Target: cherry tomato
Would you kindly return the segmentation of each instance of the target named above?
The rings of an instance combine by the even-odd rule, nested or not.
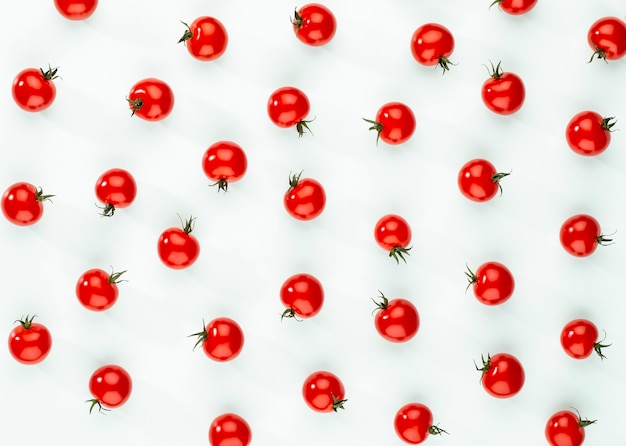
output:
[[[383,105],[378,111],[375,120],[363,119],[370,124],[372,124],[369,130],[375,130],[377,134],[376,144],[381,138],[386,144],[396,145],[406,142],[414,133],[416,126],[416,122],[415,117],[411,109],[406,105],[399,102],[391,102]]]
[[[409,255],[408,251],[412,248],[408,246],[411,241],[412,233],[411,229],[407,221],[401,216],[394,214],[387,214],[380,218],[377,222],[374,229],[374,237],[379,246],[389,252],[389,256],[395,259],[398,264],[400,258],[406,263],[404,255]]]
[[[52,338],[48,329],[42,324],[33,321],[35,316],[29,317],[28,315],[21,320],[14,321],[20,324],[12,330],[9,335],[8,342],[9,351],[15,360],[23,364],[31,365],[39,363],[45,359],[50,351],[52,343]]]
[[[310,132],[308,125],[311,121],[305,119],[309,113],[310,109],[310,103],[308,98],[305,93],[295,87],[285,86],[274,91],[270,96],[267,106],[267,112],[270,119],[275,125],[284,128],[295,127],[300,137],[304,134],[305,129]]]
[[[579,257],[585,257],[591,255],[596,249],[598,245],[604,245],[612,243],[612,239],[608,238],[601,234],[600,225],[596,219],[589,215],[583,214],[577,214],[567,219],[562,225],[560,231],[560,241],[562,246],[569,254]]]
[[[2,211],[9,222],[21,226],[25,226],[34,224],[43,216],[43,202],[49,199],[55,195],[44,195],[42,189],[25,182],[19,182],[10,186],[4,193],[2,197],[1,204]]]
[[[51,68],[50,65],[48,70],[33,68],[28,68],[21,71],[14,79],[12,86],[12,96],[17,105],[24,110],[30,112],[38,112],[47,109],[53,102],[56,96],[56,87],[52,81],[58,77],[57,74],[58,68]]]
[[[410,403],[401,407],[397,412],[394,419],[394,427],[397,434],[404,442],[411,444],[419,444],[426,440],[429,434],[436,435],[447,432],[443,429],[433,425],[433,416],[431,411],[426,405],[419,403]]]
[[[374,301],[377,306],[377,312],[375,318],[375,327],[378,332],[384,339],[394,342],[405,342],[414,337],[418,330],[420,321],[418,312],[414,305],[406,299],[400,298],[389,300],[380,292],[380,298],[383,300],[379,302]]]
[[[116,209],[130,206],[136,197],[137,188],[136,183],[133,177],[128,171],[119,168],[115,168],[106,171],[97,180],[95,186],[95,193],[98,199],[104,204],[101,215],[106,216],[113,216]]]
[[[163,264],[173,269],[183,269],[189,267],[197,260],[200,250],[200,245],[198,241],[192,234],[194,218],[192,217],[184,223],[183,228],[178,228],[172,227],[167,229],[160,235],[157,245],[158,254]]]
[[[344,403],[346,402],[344,385],[338,377],[332,373],[327,371],[317,371],[308,376],[305,380],[302,389],[303,398],[308,406],[313,410],[319,412],[337,412],[337,409],[344,409]]]
[[[512,355],[507,353],[499,353],[492,356],[488,355],[487,361],[481,356],[483,367],[481,368],[476,367],[477,370],[481,371],[481,384],[488,394],[498,398],[507,398],[516,395],[521,389],[525,380],[525,375],[524,370],[519,360]]]
[[[89,390],[94,398],[86,401],[91,403],[90,414],[94,407],[98,406],[99,411],[108,410],[119,407],[125,403],[130,396],[132,389],[132,381],[130,376],[126,370],[118,365],[109,364],[101,367],[94,371],[89,380]]]
[[[208,434],[210,446],[246,446],[250,444],[252,436],[251,430],[249,424],[239,415],[232,413],[224,413],[213,420],[210,426]]]
[[[502,115],[509,115],[518,111],[523,105],[525,98],[525,88],[522,79],[516,74],[502,71],[500,62],[497,66],[490,71],[490,78],[486,80],[483,84],[481,92],[483,101],[487,108],[496,113]]]
[[[412,36],[411,43],[411,49],[413,56],[418,63],[427,66],[433,66],[438,65],[442,67],[444,74],[449,68],[450,60],[448,59],[454,50],[455,42],[452,34],[449,29],[442,25],[435,23],[428,23],[416,29]]]
[[[194,336],[198,338],[194,348],[201,344],[206,355],[213,360],[221,362],[229,361],[237,357],[243,348],[244,336],[242,329],[234,320],[226,317],[221,317],[213,320],[205,326],[203,321],[203,331],[190,335],[189,337]]]
[[[212,144],[203,155],[202,166],[204,172],[208,178],[216,182],[211,186],[218,186],[218,191],[223,190],[225,193],[228,189],[228,184],[240,180],[246,172],[247,168],[247,158],[245,153],[239,145],[230,141],[222,141]]]
[[[324,291],[321,282],[312,275],[303,273],[293,275],[286,280],[281,287],[280,292],[280,297],[281,301],[286,308],[282,314],[281,319],[284,317],[294,317],[309,318],[317,314],[321,310],[324,300]]]
[[[581,446],[585,438],[585,428],[598,420],[581,419],[580,415],[567,410],[562,410],[553,414],[547,421],[545,429],[545,435],[548,442],[551,446]]]
[[[588,42],[590,46],[594,51],[589,61],[590,62],[595,58],[602,59],[606,62],[609,60],[616,60],[622,58],[626,53],[626,23],[622,20],[616,17],[603,17],[592,24],[588,32]]]
[[[119,293],[117,285],[121,280],[120,278],[126,271],[108,273],[100,269],[90,269],[81,275],[77,282],[75,289],[76,295],[80,303],[89,310],[96,311],[102,311],[107,309],[114,305],[118,297]]]
[[[321,46],[330,42],[334,36],[336,31],[336,20],[334,15],[328,8],[323,5],[315,3],[311,3],[303,6],[294,12],[294,18],[292,21],[293,28],[296,36],[301,42],[311,46]]]
[[[512,296],[515,285],[514,279],[509,269],[501,263],[494,261],[481,264],[474,274],[468,267],[466,273],[469,282],[468,287],[473,286],[474,294],[478,301],[486,305],[496,305],[504,303]]]
[[[174,104],[174,95],[169,85],[162,81],[154,78],[147,78],[137,82],[131,89],[127,98],[132,114],[148,121],[159,121],[165,119],[172,111]]]
[[[189,26],[186,22],[182,22],[187,28],[183,35],[177,43],[184,43],[189,53],[195,58],[202,61],[211,61],[220,57],[226,50],[228,42],[228,35],[224,26],[218,19],[208,16],[197,17]]]
[[[309,178],[300,179],[302,172],[301,172],[290,177],[289,188],[285,194],[283,200],[285,209],[293,217],[299,220],[311,220],[319,216],[325,208],[326,196],[323,186],[316,180]]]
[[[592,111],[584,111],[575,115],[569,122],[566,129],[566,139],[569,146],[575,153],[586,156],[594,156],[603,152],[610,144],[612,128],[615,124],[614,117],[603,118],[600,114]]]
[[[509,175],[509,173],[498,172],[492,163],[484,159],[474,159],[464,164],[459,172],[457,181],[459,189],[464,196],[472,201],[481,202],[491,200],[498,192],[502,193],[502,188],[500,182],[502,179]]]
[[[538,0],[494,0],[490,7],[497,4],[501,10],[509,14],[514,15],[519,15],[527,13],[534,8]]]
[[[86,19],[93,14],[98,4],[98,0],[54,0],[55,7],[61,15],[67,19],[77,21]]]
[[[598,341],[599,336],[597,327],[591,321],[584,319],[577,319],[569,322],[563,327],[560,338],[561,345],[566,353],[570,356],[576,359],[583,359],[589,357],[594,350],[601,359],[605,358],[602,349],[610,346],[612,344],[603,344],[604,339]]]

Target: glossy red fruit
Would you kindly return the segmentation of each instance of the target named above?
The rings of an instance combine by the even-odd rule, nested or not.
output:
[[[455,45],[454,37],[448,28],[442,25],[435,23],[428,23],[421,26],[414,31],[411,41],[411,51],[413,56],[418,63],[427,66],[433,66],[438,65],[443,69],[443,73],[449,70],[449,65],[453,63],[449,59],[454,49]]]
[[[308,125],[312,120],[306,120],[310,110],[310,103],[308,97],[304,92],[297,88],[289,86],[285,86],[276,90],[270,95],[267,105],[267,112],[270,119],[277,127],[287,128],[295,126],[300,138],[306,130],[310,132]]]
[[[326,202],[326,194],[324,188],[317,180],[310,178],[301,178],[301,172],[290,176],[289,188],[284,195],[283,199],[283,203],[286,210],[291,216],[299,220],[307,221],[318,217],[324,210]]]
[[[117,168],[106,170],[97,180],[95,186],[95,193],[97,198],[103,205],[101,215],[106,216],[113,216],[116,209],[129,207],[136,198],[137,188],[135,180],[131,173],[123,169]]]
[[[509,72],[502,71],[500,62],[495,68],[491,64],[490,78],[483,83],[481,91],[482,99],[487,108],[496,114],[505,115],[510,115],[520,110],[525,100],[525,87],[523,81],[517,74]]]
[[[474,294],[478,301],[486,305],[498,305],[504,303],[512,296],[515,286],[515,282],[512,274],[506,266],[498,262],[485,262],[477,268],[475,274],[468,266],[466,273],[469,282],[468,287],[472,286]]]
[[[157,243],[157,251],[160,259],[164,265],[173,269],[183,269],[189,267],[197,260],[200,250],[200,245],[197,239],[191,234],[195,220],[192,216],[184,224],[182,228],[176,227],[172,227],[165,230],[160,236]]]
[[[481,356],[483,364],[482,368],[476,367],[481,373],[481,383],[484,389],[492,396],[499,398],[508,398],[518,394],[522,388],[525,381],[525,373],[521,363],[517,358],[510,354],[506,353],[499,353],[492,356],[488,355],[487,361]]]
[[[601,18],[594,22],[588,31],[587,38],[589,45],[594,51],[589,61],[590,63],[594,57],[605,60],[604,61],[621,59],[626,53],[626,23],[619,18],[610,16]]]
[[[375,326],[378,333],[385,339],[392,342],[405,342],[413,338],[419,329],[420,321],[418,312],[415,306],[408,300],[401,298],[397,298],[389,300],[380,292],[380,302],[374,301],[376,305]]]
[[[594,420],[582,419],[579,414],[568,410],[562,410],[553,414],[548,420],[545,427],[545,436],[550,446],[581,446],[585,438],[585,427],[597,422]]]
[[[400,259],[407,263],[403,255],[409,255],[410,245],[412,235],[412,231],[407,221],[401,216],[394,214],[387,214],[380,218],[377,222],[374,229],[374,237],[378,245],[385,250],[389,252],[389,257],[394,258],[398,264]]]
[[[280,291],[280,300],[286,308],[282,314],[281,319],[285,317],[302,318],[309,318],[318,314],[322,307],[324,300],[324,291],[321,282],[311,274],[301,273],[290,276],[282,285]]]
[[[610,244],[613,240],[601,234],[600,223],[593,217],[586,214],[578,214],[569,218],[562,224],[559,235],[562,247],[570,254],[577,257],[585,257],[591,255],[596,249],[598,245],[605,245]]]
[[[135,116],[148,121],[159,121],[165,119],[172,112],[174,104],[174,95],[172,90],[168,84],[158,79],[152,78],[146,78],[136,83],[131,89],[127,98],[127,101],[132,112],[131,116]]]
[[[51,349],[52,343],[52,337],[47,327],[42,324],[33,321],[35,316],[29,317],[28,315],[20,320],[16,320],[15,323],[20,323],[9,334],[8,342],[9,352],[14,359],[23,364],[30,365],[37,364],[44,360],[48,355]]]
[[[347,400],[345,398],[345,389],[343,383],[337,376],[330,372],[326,371],[317,371],[308,376],[305,380],[302,389],[302,395],[307,405],[313,410],[319,412],[337,412],[338,409],[344,409],[344,404]]]
[[[247,446],[251,443],[252,435],[251,428],[245,419],[238,415],[233,413],[224,413],[215,418],[211,423],[208,434],[209,442],[211,446]]]
[[[44,110],[51,106],[56,96],[56,87],[53,80],[58,78],[57,72],[59,68],[51,68],[50,65],[48,70],[33,68],[28,68],[23,70],[14,78],[12,86],[12,95],[15,102],[22,110],[29,112],[39,112]]]
[[[517,15],[526,14],[536,6],[538,0],[494,0],[490,7],[497,4],[500,10],[509,14],[513,15]]]
[[[219,191],[227,192],[229,184],[240,180],[245,174],[247,170],[247,158],[245,153],[239,145],[231,141],[220,141],[211,145],[205,152],[202,159],[202,167],[205,175],[215,183],[210,186],[217,186]]]
[[[201,345],[206,355],[210,358],[216,361],[221,362],[229,361],[236,358],[241,352],[244,344],[244,336],[243,331],[239,325],[232,319],[225,317],[221,317],[211,320],[202,331],[189,336],[191,337],[198,337],[194,349],[199,345]]]
[[[391,102],[383,105],[377,112],[375,120],[363,119],[372,126],[368,129],[378,132],[376,141],[377,145],[379,140],[391,145],[396,145],[408,141],[415,131],[416,125],[416,120],[413,111],[405,104],[398,102]]]
[[[484,159],[473,159],[464,164],[460,170],[457,178],[457,182],[459,189],[464,196],[472,201],[481,202],[488,201],[495,197],[498,192],[502,193],[501,180],[509,175],[509,173],[498,172],[492,163]]]
[[[614,117],[609,117],[605,118],[593,111],[584,111],[575,115],[569,122],[566,128],[566,140],[569,146],[575,153],[585,156],[594,156],[598,155],[606,150],[611,140],[611,136],[612,128],[615,124]]]
[[[433,416],[431,411],[426,405],[419,403],[410,403],[401,407],[397,412],[394,418],[394,427],[396,432],[400,439],[410,444],[419,444],[425,441],[429,434],[434,435],[439,435],[447,432],[443,429],[433,424]]]
[[[62,16],[69,20],[78,21],[88,19],[95,11],[98,4],[98,0],[54,0],[55,7]]]
[[[132,391],[132,380],[128,372],[119,365],[110,364],[101,367],[94,371],[91,376],[89,382],[89,390],[94,398],[86,401],[91,403],[90,414],[94,407],[98,407],[99,411],[108,410],[119,407],[126,403],[130,396]]]
[[[295,11],[292,23],[295,35],[302,42],[311,46],[320,46],[325,45],[331,41],[335,34],[337,25],[335,16],[326,6],[316,3],[311,3],[303,6]]]
[[[197,17],[189,26],[186,22],[182,22],[187,28],[183,35],[177,43],[183,43],[192,57],[202,61],[211,61],[217,59],[225,53],[228,43],[228,35],[225,27],[218,19],[208,16]]]
[[[603,344],[604,339],[598,340],[599,336],[598,329],[591,321],[584,319],[577,319],[569,322],[562,328],[560,339],[561,345],[566,354],[575,359],[583,359],[589,357],[593,351],[603,360],[605,357],[601,349],[609,346],[612,344]]]
[[[34,224],[41,219],[44,210],[43,203],[55,195],[44,195],[42,189],[26,182],[19,182],[10,186],[3,194],[0,204],[4,215],[10,223],[20,226],[26,226]]]
[[[102,311],[111,308],[115,303],[119,295],[119,291],[117,285],[121,280],[120,278],[126,271],[108,273],[105,271],[97,268],[88,270],[80,276],[76,284],[75,291],[77,297],[80,303],[86,308],[93,311]]]

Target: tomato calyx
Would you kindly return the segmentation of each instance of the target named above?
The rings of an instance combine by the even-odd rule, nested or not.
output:
[[[186,41],[192,38],[193,37],[193,33],[190,28],[189,25],[181,20],[180,22],[187,28],[184,33],[182,37],[179,39],[177,43],[181,43],[181,42],[185,45],[186,45]]]
[[[308,125],[308,123],[309,123],[315,120],[315,118],[314,118],[310,120],[302,120],[297,122],[296,125],[296,129],[300,138],[302,137],[305,132],[305,130],[312,134],[313,136],[313,132],[310,129]]]
[[[208,333],[206,329],[206,325],[204,319],[203,320],[203,327],[202,331],[186,336],[188,337],[192,337],[196,336],[198,338],[192,350],[192,351],[196,349],[199,345],[203,344],[204,342],[208,337]]]
[[[507,172],[500,172],[496,173],[491,176],[491,180],[498,186],[500,192],[500,196],[502,195],[503,191],[500,181],[511,174],[511,172],[505,173]]]
[[[117,284],[121,282],[126,280],[120,278],[123,274],[127,272],[127,270],[126,270],[119,272],[113,272],[113,269],[112,272],[109,276],[108,280],[107,280],[109,284]]]
[[[403,260],[405,264],[406,262],[407,264],[405,257],[404,259],[404,255],[410,255],[409,251],[413,248],[411,247],[405,248],[401,246],[396,246],[391,249],[389,253],[389,257],[393,257],[397,264],[399,264],[399,259]]]
[[[576,412],[578,419],[578,423],[577,423],[579,427],[584,428],[588,426],[597,422],[597,420],[590,420],[586,418],[584,420],[576,408],[572,407],[572,409]]]
[[[614,233],[608,236],[602,234],[597,237],[596,240],[597,243],[602,246],[606,246],[609,245],[614,244],[613,239],[608,237],[613,235]]]
[[[295,311],[291,308],[286,308],[281,315],[281,323],[284,317],[285,318],[292,318],[299,322],[302,322],[303,320],[296,317],[296,315]]]
[[[302,176],[303,171],[301,171],[297,174],[293,174],[293,176],[290,172],[289,181],[289,187],[287,192],[291,192],[294,188],[298,186],[300,180],[301,174]]]
[[[613,344],[611,343],[607,344],[603,344],[606,338],[606,333],[603,329],[604,336],[602,339],[594,344],[594,350],[601,360],[605,359],[607,357],[602,353],[602,348],[606,348],[611,346]]]
[[[37,188],[37,189],[35,197],[38,202],[41,202],[48,201],[52,202],[51,198],[55,196],[56,195],[44,195],[43,191],[41,187]]]
[[[293,20],[291,20],[292,25],[296,28],[296,30],[300,29],[302,25],[303,20],[302,18],[297,11],[297,8],[295,8],[294,11],[294,16]]]
[[[226,193],[228,190],[228,184],[227,180],[222,178],[223,179],[220,179],[214,183],[209,185],[211,187],[217,186],[218,194],[220,191],[224,191]]]
[[[104,217],[110,217],[114,215],[116,209],[112,204],[108,203],[107,203],[103,206],[96,204],[96,206],[103,211],[99,214]]]
[[[481,360],[483,364],[483,368],[479,368],[475,361],[474,362],[474,363],[476,370],[481,372],[481,376],[479,382],[482,382],[482,379],[485,374],[490,370],[491,366],[491,357],[489,353],[488,353],[486,362],[483,354],[481,354]]]
[[[58,67],[52,68],[49,63],[48,69],[49,70],[45,71],[41,68],[40,67],[40,71],[44,79],[47,81],[53,80],[60,77],[57,75],[58,69]]]
[[[98,410],[101,414],[105,415],[105,411],[110,411],[110,409],[103,407],[102,403],[97,399],[93,398],[95,399],[90,399],[85,401],[87,404],[87,402],[91,403],[89,410],[90,415],[91,414],[95,406],[98,406]]]
[[[469,267],[466,263],[467,272],[466,270],[465,273],[469,283],[468,284],[465,291],[467,294],[467,290],[471,287],[470,286],[478,282],[478,278],[474,273]]]
[[[374,130],[377,132],[376,145],[378,146],[379,141],[380,139],[380,135],[383,129],[383,124],[377,121],[364,118],[362,118],[363,120],[371,125],[369,128],[370,131]]]
[[[602,119],[601,124],[602,129],[606,131],[611,132],[615,131],[616,130],[612,128],[616,123],[615,117],[608,117]]]
[[[193,228],[196,218],[195,218],[191,216],[188,220],[182,221],[182,218],[181,220],[182,228],[184,233],[186,234],[190,234],[193,230]]]
[[[337,413],[337,409],[340,409],[345,410],[344,403],[348,401],[347,399],[337,399],[333,393],[331,391],[331,396],[333,401],[332,406],[332,410]]]
[[[132,112],[130,116],[134,116],[134,114],[142,108],[143,104],[143,99],[139,98],[133,100],[126,98],[127,102],[130,104]]]
[[[448,58],[444,56],[440,56],[438,59],[438,65],[443,69],[442,74],[443,75],[447,71],[449,71],[449,65],[456,65],[456,64],[451,62]]]
[[[383,300],[379,302],[372,298],[370,299],[376,304],[376,308],[372,311],[372,314],[377,311],[384,310],[388,307],[389,300],[385,297],[383,293],[379,290],[380,295],[379,298]]]
[[[603,61],[608,64],[608,61],[606,56],[606,52],[602,49],[594,45],[594,51],[589,60],[587,63],[591,63],[595,57],[596,58],[605,60]]]
[[[443,433],[450,435],[449,434],[447,431],[437,425],[431,425],[433,426],[429,426],[428,430],[429,434],[434,435],[440,435]]]
[[[483,64],[487,69],[490,77],[491,77],[496,80],[500,79],[501,77],[504,73],[501,67],[501,61],[494,67],[493,63],[490,60],[491,70],[487,66]]]
[[[19,323],[24,330],[29,330],[36,315],[31,316],[27,315],[21,319],[15,320],[14,323]]]

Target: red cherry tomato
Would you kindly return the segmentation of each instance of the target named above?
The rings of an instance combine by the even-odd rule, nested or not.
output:
[[[490,78],[486,80],[483,84],[481,92],[483,101],[487,108],[496,113],[502,115],[509,115],[518,111],[523,105],[525,98],[525,88],[522,80],[518,75],[508,72],[503,72],[499,62],[497,66],[490,71]]]
[[[490,7],[497,4],[501,10],[509,14],[514,15],[519,15],[527,13],[534,8],[538,0],[494,0]]]
[[[525,372],[519,360],[512,355],[505,353],[499,353],[492,356],[488,355],[487,361],[481,356],[483,367],[481,368],[476,367],[477,370],[481,371],[481,384],[488,394],[498,398],[507,398],[516,395],[521,389],[525,380]]]
[[[210,426],[208,435],[210,446],[247,446],[251,443],[252,434],[249,424],[239,415],[232,413],[224,413],[213,420]]]
[[[228,35],[224,26],[218,19],[208,16],[197,17],[190,25],[181,22],[188,28],[178,42],[179,43],[183,42],[191,56],[202,61],[211,61],[220,57],[226,50],[228,42]]]
[[[553,414],[548,420],[545,427],[545,436],[550,446],[581,446],[585,438],[585,427],[590,425],[596,422],[596,420],[581,419],[580,415],[567,410],[562,410]]]
[[[19,362],[23,364],[30,365],[39,363],[45,359],[49,353],[52,345],[52,337],[47,327],[42,324],[33,321],[35,316],[31,317],[27,316],[21,320],[15,320],[20,324],[10,332],[8,340],[8,346],[10,354]]]
[[[450,62],[449,58],[453,51],[455,46],[455,42],[452,34],[449,29],[442,25],[435,23],[428,23],[416,29],[412,36],[411,43],[411,49],[413,56],[418,63],[427,66],[431,66],[438,65],[442,67],[444,73],[448,70]]]
[[[394,214],[387,214],[380,218],[377,222],[374,229],[374,237],[379,246],[389,252],[389,256],[395,259],[398,264],[401,258],[405,263],[404,254],[409,255],[408,251],[412,248],[407,246],[411,243],[412,231],[407,221],[401,216]]]
[[[198,241],[192,234],[194,218],[192,217],[184,223],[183,228],[176,228],[174,227],[166,229],[160,236],[158,240],[157,247],[159,257],[164,264],[173,269],[183,269],[189,267],[197,260],[200,250],[200,245]]]
[[[569,322],[562,328],[560,339],[561,345],[566,354],[576,359],[583,359],[589,357],[594,350],[601,359],[605,358],[602,349],[610,346],[612,344],[603,344],[604,339],[598,341],[598,329],[591,321],[584,319],[577,319]]]
[[[391,102],[383,105],[378,111],[375,120],[363,119],[370,124],[372,124],[369,130],[375,130],[377,133],[377,145],[380,138],[387,144],[396,145],[406,142],[414,133],[416,126],[416,122],[415,117],[411,109],[406,105],[399,102]]]
[[[588,42],[590,46],[594,51],[589,61],[590,63],[594,57],[605,60],[604,61],[621,59],[626,53],[626,23],[622,20],[616,17],[603,17],[592,24],[588,32]]]
[[[19,107],[28,112],[38,112],[47,109],[53,102],[56,96],[56,87],[52,81],[58,77],[57,74],[58,68],[50,68],[46,71],[35,68],[28,68],[18,73],[13,82],[12,87],[12,95],[14,100]]]
[[[201,332],[190,335],[190,337],[195,336],[198,338],[194,348],[201,344],[206,355],[213,360],[221,362],[229,361],[237,357],[240,353],[243,347],[244,341],[244,335],[240,326],[232,319],[225,317],[221,317],[213,320],[206,325]]]
[[[560,231],[560,241],[562,246],[569,254],[579,257],[585,257],[591,255],[596,249],[598,245],[606,245],[613,241],[601,234],[600,225],[598,221],[592,216],[584,214],[577,214],[567,219],[562,225]]]
[[[474,294],[478,301],[486,305],[496,305],[501,304],[508,300],[512,295],[514,290],[515,284],[513,276],[508,268],[504,265],[498,262],[488,262],[479,266],[475,273],[468,268],[466,273],[469,283],[468,287],[473,286]]]
[[[389,300],[381,293],[380,297],[383,301],[379,302],[374,301],[377,306],[377,312],[375,318],[375,327],[379,334],[385,339],[392,342],[405,342],[413,338],[418,331],[420,322],[418,311],[412,303],[406,299],[400,298]]]
[[[43,214],[43,202],[49,199],[55,195],[44,195],[42,189],[25,182],[19,182],[10,186],[4,193],[2,197],[1,204],[2,211],[7,220],[14,224],[21,226],[31,225],[39,221]]]
[[[247,158],[245,153],[239,145],[230,141],[220,141],[211,145],[203,155],[202,166],[204,172],[208,178],[216,182],[211,186],[218,186],[218,191],[223,190],[225,193],[228,189],[228,184],[240,180],[246,172],[247,168]]]
[[[280,297],[281,301],[286,308],[280,317],[294,317],[309,318],[316,315],[321,310],[324,300],[324,291],[321,282],[313,276],[305,273],[293,275],[286,280],[281,287],[280,292]]]
[[[95,192],[97,199],[104,204],[101,215],[106,216],[113,216],[116,209],[130,206],[136,197],[137,188],[136,183],[133,177],[128,171],[119,168],[115,168],[106,171],[97,180],[95,186]]]
[[[98,4],[98,0],[54,0],[55,7],[61,15],[67,19],[77,21],[86,19],[93,14]]]
[[[303,398],[308,406],[313,410],[319,412],[335,412],[339,409],[344,409],[344,403],[346,402],[344,385],[338,377],[332,373],[327,371],[317,371],[308,376],[305,380],[302,389]]]
[[[459,189],[464,196],[472,201],[481,202],[491,200],[498,192],[502,193],[502,188],[500,182],[502,179],[509,175],[509,173],[498,172],[492,163],[483,159],[473,159],[462,166],[459,172],[457,181]]]
[[[77,282],[75,289],[76,295],[80,303],[86,308],[93,311],[102,311],[107,309],[114,305],[117,300],[119,293],[117,285],[121,280],[120,278],[126,271],[108,273],[100,269],[90,269],[81,275]]]
[[[612,128],[615,124],[614,117],[603,118],[600,114],[592,111],[584,111],[575,115],[569,122],[566,128],[566,139],[569,146],[575,153],[586,156],[594,156],[603,152],[608,146],[610,142]]]
[[[132,389],[132,381],[130,376],[126,370],[118,365],[109,364],[101,367],[94,371],[91,376],[89,382],[89,390],[94,398],[86,401],[91,403],[90,414],[94,407],[98,406],[99,411],[116,408],[124,404],[130,396]]]
[[[443,429],[433,425],[433,416],[431,410],[423,404],[419,403],[410,403],[401,407],[397,412],[394,419],[394,427],[397,434],[404,442],[411,444],[419,444],[426,440],[429,434],[436,435],[447,432]]]
[[[132,114],[148,121],[159,121],[165,119],[172,111],[174,104],[174,95],[172,90],[169,85],[162,81],[154,78],[146,78],[136,83],[131,89],[127,98]]]
[[[290,185],[283,199],[285,209],[293,217],[299,220],[311,220],[319,216],[324,211],[326,200],[326,195],[323,186],[316,180],[309,178],[300,179],[301,172],[290,177]]]
[[[310,109],[310,103],[308,98],[304,92],[294,87],[286,86],[275,90],[270,96],[267,106],[267,112],[270,119],[275,125],[284,128],[295,127],[300,137],[304,134],[305,129],[310,132],[308,125],[311,121],[305,119],[309,113]]]
[[[315,3],[311,3],[303,6],[294,12],[294,18],[292,21],[293,28],[296,36],[301,42],[311,46],[321,46],[330,42],[334,36],[336,31],[336,20],[334,15],[328,8],[323,5]]]

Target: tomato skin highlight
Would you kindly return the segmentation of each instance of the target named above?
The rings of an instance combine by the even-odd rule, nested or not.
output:
[[[327,44],[331,41],[335,34],[337,25],[335,16],[326,6],[316,3],[311,3],[303,6],[294,13],[294,18],[292,22],[293,29],[296,36],[301,42],[311,46],[322,46]]]
[[[602,17],[596,21],[590,26],[587,36],[588,44],[594,51],[589,61],[590,63],[595,57],[605,60],[616,60],[622,58],[626,53],[626,23],[622,20],[616,17]]]
[[[382,302],[376,302],[378,307],[375,317],[375,327],[378,333],[385,339],[389,341],[398,343],[407,341],[413,338],[418,331],[420,323],[419,314],[415,306],[408,300],[401,298],[397,298],[389,300],[381,294]]]
[[[443,68],[444,72],[448,70],[449,58],[454,50],[455,42],[452,34],[449,29],[442,25],[435,23],[428,23],[421,26],[414,31],[411,41],[411,51],[414,58],[418,63],[427,66],[432,66],[439,65]]]
[[[577,214],[567,219],[562,225],[560,231],[560,241],[563,248],[570,254],[577,257],[587,257],[596,251],[597,245],[613,241],[604,237],[601,233],[599,222],[592,216],[585,214]]]
[[[335,412],[339,409],[344,409],[343,404],[345,401],[345,389],[343,383],[337,376],[330,372],[326,371],[318,371],[309,375],[305,380],[302,389],[302,394],[306,403],[312,410],[323,413],[328,412]]]
[[[486,392],[490,395],[497,398],[509,398],[519,393],[522,388],[525,381],[525,372],[519,360],[512,355],[507,353],[499,353],[492,356],[488,355],[488,361],[483,360],[483,368],[478,370],[482,372],[481,379],[481,383]]]
[[[323,305],[324,299],[324,292],[323,287],[320,281],[312,275],[303,273],[290,276],[282,285],[280,291],[280,300],[287,309],[283,314],[283,317],[294,317],[309,318],[314,316],[319,313]]]
[[[27,68],[18,73],[13,81],[12,90],[12,95],[15,102],[22,110],[29,112],[40,112],[50,107],[56,97],[56,87],[53,81],[56,77],[56,69],[50,68],[46,73],[42,69],[32,68]]]
[[[119,365],[109,364],[100,367],[93,372],[89,381],[89,389],[96,403],[107,408],[116,408],[121,406],[126,403],[130,396],[132,391],[132,379],[126,370]]]
[[[228,34],[222,22],[213,17],[207,16],[202,16],[197,18],[188,26],[188,30],[179,41],[184,43],[190,55],[200,61],[212,61],[218,58],[224,54],[228,45]]]
[[[580,155],[587,156],[594,156],[598,155],[606,150],[611,140],[611,127],[615,124],[610,122],[613,118],[604,118],[598,113],[591,111],[583,111],[572,117],[567,126],[565,135],[568,144],[572,151]]]
[[[209,442],[211,446],[247,446],[251,443],[252,435],[251,428],[245,419],[238,415],[233,413],[224,413],[215,418],[211,423],[208,434]]]
[[[43,202],[50,199],[54,195],[43,195],[42,190],[27,182],[18,182],[8,187],[2,197],[0,205],[3,213],[9,222],[19,226],[26,226],[33,225],[41,219],[44,209]]]
[[[54,0],[54,4],[58,12],[64,17],[69,20],[76,21],[84,20],[90,17],[95,11],[98,4],[98,0]]]
[[[170,114],[173,109],[174,103],[174,93],[168,84],[161,80],[154,78],[147,78],[139,81],[132,86],[127,98],[128,103],[133,115],[147,121],[159,121],[164,119]]]
[[[318,217],[323,212],[326,202],[326,194],[324,188],[317,180],[310,178],[306,178],[300,179],[300,173],[291,177],[290,182],[290,186],[283,198],[283,203],[286,210],[293,218],[304,221],[308,221]]]
[[[42,362],[48,355],[51,349],[52,343],[52,337],[47,327],[42,324],[32,321],[34,317],[27,316],[22,320],[16,321],[20,324],[13,328],[10,333],[8,339],[8,346],[11,356],[17,361],[26,365],[33,365]]]

